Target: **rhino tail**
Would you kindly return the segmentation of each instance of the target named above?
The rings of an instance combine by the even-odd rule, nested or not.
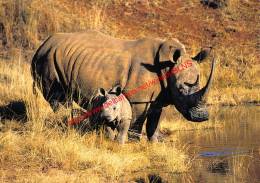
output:
[[[37,82],[33,81],[32,89],[33,93],[37,98],[38,96],[38,95],[36,87],[36,83]]]

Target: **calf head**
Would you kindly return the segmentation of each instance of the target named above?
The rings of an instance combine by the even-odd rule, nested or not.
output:
[[[112,90],[106,91],[105,89],[101,88],[98,89],[98,100],[100,101],[100,105],[102,105],[102,110],[101,108],[100,115],[101,119],[107,121],[107,122],[111,122],[117,119],[118,118],[120,118],[121,108],[121,102],[118,101],[122,100],[122,97],[119,95],[122,95],[122,90],[120,86],[116,86],[111,89]]]

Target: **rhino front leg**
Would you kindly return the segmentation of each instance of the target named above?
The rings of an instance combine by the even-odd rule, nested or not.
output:
[[[121,124],[120,122],[118,128],[118,133],[117,140],[120,144],[124,144],[127,137],[127,135],[130,125],[131,120],[122,120]]]
[[[160,127],[160,118],[162,110],[162,108],[150,108],[147,115],[146,130],[148,139],[153,142],[158,142],[159,131]]]

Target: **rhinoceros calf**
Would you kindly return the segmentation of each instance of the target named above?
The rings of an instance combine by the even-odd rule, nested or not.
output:
[[[90,123],[97,126],[100,126],[100,123],[105,125],[107,131],[109,136],[109,138],[114,140],[115,136],[114,130],[117,129],[118,132],[117,139],[119,143],[124,144],[127,137],[127,133],[132,119],[132,111],[130,103],[122,93],[122,90],[120,86],[116,86],[111,89],[112,90],[106,91],[105,89],[101,88],[98,89],[98,93],[92,99],[90,103],[92,110],[95,110],[95,108],[99,108],[101,106],[101,110],[97,113],[91,116],[90,117]]]

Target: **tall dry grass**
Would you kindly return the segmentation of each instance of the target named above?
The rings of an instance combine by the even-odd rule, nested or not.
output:
[[[218,62],[212,95],[210,94],[214,100],[210,101],[211,104],[216,103],[238,104],[246,102],[259,102],[260,68],[257,48],[257,39],[252,39],[255,33],[253,24],[258,22],[254,13],[248,10],[254,8],[254,2],[236,0],[228,1],[228,5],[220,11],[215,12],[216,16],[211,13],[205,19],[205,13],[194,11],[201,8],[200,2],[192,1],[189,3],[180,3],[178,7],[175,3],[156,1],[123,1],[119,0],[77,1],[61,0],[55,1],[33,0],[4,0],[0,2],[0,35],[2,39],[0,46],[3,53],[6,49],[6,54],[0,53],[8,57],[15,55],[21,50],[22,54],[29,52],[25,60],[29,62],[34,51],[47,36],[56,32],[72,32],[83,31],[87,29],[96,29],[113,36],[118,37],[124,37],[139,38],[147,35],[151,35],[151,31],[158,36],[162,38],[169,38],[179,36],[177,38],[181,39],[185,37],[184,41],[191,54],[197,53],[202,46],[202,42],[210,42],[214,47],[214,53]],[[194,17],[194,21],[200,20],[206,24],[208,30],[215,32],[219,35],[218,41],[214,39],[210,41],[205,38],[194,35],[197,30],[193,30],[192,27],[184,31],[182,25],[176,26],[173,30],[169,30],[167,22],[159,17],[155,16],[167,9],[166,5],[172,5],[176,10],[176,14],[181,15],[185,14]],[[119,10],[124,9],[130,10],[141,11],[136,9],[140,4],[148,14],[140,15],[148,21],[139,23],[138,21],[132,26],[133,31],[128,31],[128,22],[124,19],[115,19],[116,14],[115,9]],[[228,22],[224,30],[215,30],[216,21],[213,17],[220,17],[220,20]],[[206,83],[209,68],[209,64],[202,64],[202,73],[201,82]],[[249,39],[242,38],[244,41],[233,42],[236,38],[230,34],[230,31],[236,33],[246,33]],[[157,33],[149,29],[155,26],[162,27]],[[184,11],[187,7],[195,10],[190,12]],[[143,27],[137,32],[133,30],[137,27]],[[251,19],[252,23],[244,20]],[[234,90],[240,91],[234,94]],[[190,37],[186,37],[187,33]]]
[[[66,32],[83,31],[87,29],[94,29],[101,30],[104,32],[111,33],[116,31],[106,15],[106,3],[101,1],[93,2],[85,6],[84,2],[79,1],[78,3],[64,0],[57,1],[33,0],[4,0],[0,2],[0,26],[2,30],[2,37],[3,41],[2,44],[8,48],[17,47],[15,48],[35,49],[40,43],[44,39],[49,35],[55,32]]]
[[[150,144],[144,140],[140,142],[130,142],[123,146],[118,146],[118,144],[107,140],[102,136],[98,136],[93,133],[81,135],[74,129],[68,129],[64,123],[64,119],[69,115],[69,111],[65,109],[61,109],[58,113],[54,114],[48,104],[40,94],[37,99],[32,92],[32,81],[30,73],[29,65],[17,59],[6,61],[1,60],[0,69],[0,106],[1,109],[12,101],[20,101],[24,103],[26,108],[25,114],[27,121],[21,121],[14,119],[1,119],[0,126],[0,179],[4,181],[47,182],[62,182],[66,181],[73,182],[100,182],[123,181],[133,180],[139,177],[144,177],[151,173],[155,173],[161,175],[169,174],[166,180],[172,181],[175,173],[182,173],[190,170],[192,163],[192,157],[187,155],[189,150],[188,146],[177,140],[166,140],[158,144]],[[198,124],[183,122],[182,116],[173,123],[170,121],[163,121],[162,126],[163,131],[166,135],[175,131],[214,128],[222,128],[221,123],[216,119],[212,119],[210,123]]]
[[[47,0],[1,0],[0,5],[0,45],[1,52],[7,49],[8,60],[0,60],[0,109],[13,101],[21,101],[25,106],[27,119],[23,121],[12,119],[1,119],[0,124],[0,180],[12,182],[16,181],[23,182],[110,182],[133,180],[137,177],[143,177],[150,173],[162,174],[169,173],[170,175],[189,171],[191,164],[191,157],[187,156],[187,147],[180,142],[168,140],[159,144],[149,144],[145,140],[139,143],[129,143],[122,147],[113,142],[108,141],[101,136],[94,134],[79,135],[75,130],[65,128],[64,119],[70,112],[63,109],[54,115],[49,106],[41,96],[36,99],[32,93],[32,82],[28,65],[24,61],[30,62],[30,56],[43,40],[50,34],[57,32],[68,32],[83,31],[87,29],[96,29],[117,37],[132,37],[137,38],[146,35],[154,35],[154,29],[148,30],[155,26],[166,26],[161,29],[168,31],[156,33],[163,38],[171,37],[170,31],[175,31],[176,35],[184,30],[181,25],[173,30],[169,29],[163,19],[150,18],[157,14],[151,10],[158,7],[167,10],[162,1],[148,1],[147,7],[151,12],[147,16],[147,24],[135,24],[139,32],[129,31],[134,35],[129,35],[127,29],[122,29],[128,22],[121,22],[109,14],[112,8],[134,8],[137,2],[117,0],[80,1],[60,0],[55,1]],[[229,46],[229,42],[218,43],[215,52],[218,62],[213,89],[210,93],[209,104],[239,104],[245,102],[259,102],[259,67],[259,61],[256,50],[251,47],[257,40],[249,40],[243,45],[237,44]],[[163,130],[166,134],[174,131],[223,127],[214,117],[210,123],[199,124],[201,125],[184,123],[181,117],[173,124],[167,121],[162,123]],[[248,10],[240,11],[241,1],[233,0],[229,6],[219,15],[223,18],[233,18],[238,20],[252,16]],[[193,53],[197,52],[202,43],[187,39],[187,45]],[[194,16],[214,27],[214,19],[209,15],[205,20],[203,14]],[[209,65],[203,63],[202,70],[202,83],[206,83]],[[236,31],[248,31],[246,25],[230,27]],[[199,8],[199,1],[191,1],[192,8]],[[29,58],[22,58],[23,52],[30,50]],[[180,7],[175,10],[181,14],[188,7]],[[224,32],[222,35],[225,39],[230,40],[229,34]],[[172,181],[171,176],[168,181]]]
[[[125,180],[134,180],[136,172],[154,172],[158,173],[162,172],[177,173],[187,172],[190,167],[190,159],[186,153],[187,149],[183,145],[167,144],[163,143],[157,144],[150,144],[144,140],[140,143],[130,142],[123,146],[118,146],[117,142],[112,142],[105,139],[102,135],[98,136],[92,133],[81,135],[74,129],[68,129],[64,123],[64,119],[69,113],[66,109],[62,109],[56,114],[53,113],[48,105],[41,95],[36,99],[32,92],[32,80],[30,74],[29,65],[18,60],[14,60],[4,64],[0,64],[0,102],[1,109],[12,101],[20,101],[24,103],[26,107],[25,115],[28,119],[24,121],[13,119],[2,118],[0,124],[0,180],[4,181],[47,182],[106,182]],[[1,60],[1,63],[6,62]]]

